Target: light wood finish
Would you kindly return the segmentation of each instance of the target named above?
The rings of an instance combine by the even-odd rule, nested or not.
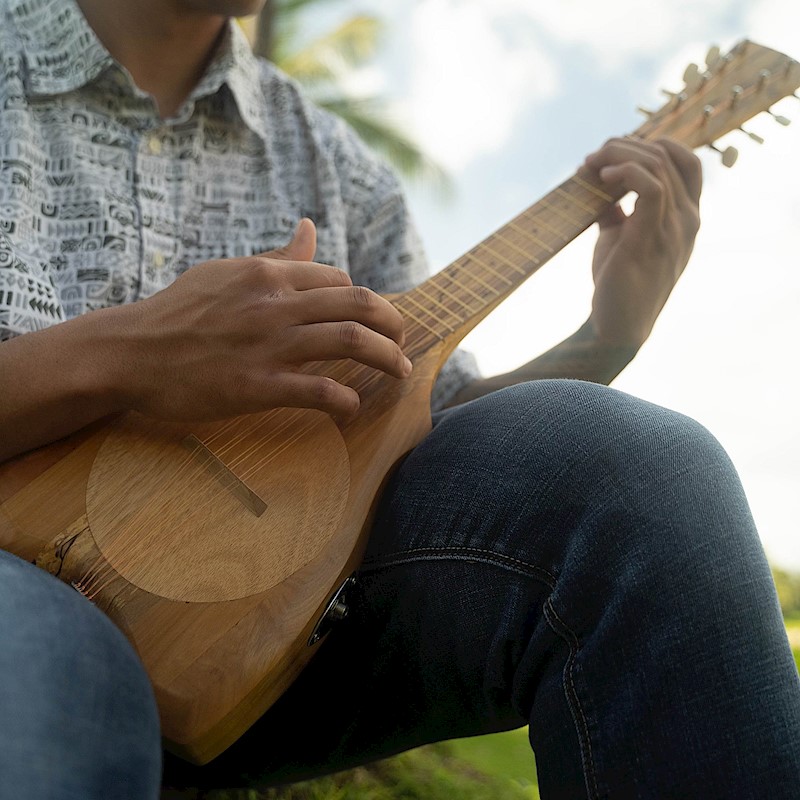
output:
[[[155,686],[167,747],[197,764],[206,762],[226,748],[279,697],[316,651],[306,641],[330,595],[360,562],[377,497],[392,466],[430,430],[429,396],[437,372],[460,340],[528,277],[590,225],[614,200],[581,171],[427,282],[391,299],[406,319],[406,354],[415,362],[412,377],[402,382],[349,361],[313,365],[313,369],[357,388],[363,404],[355,420],[339,426],[320,412],[281,409],[212,424],[178,425],[157,422],[132,413],[101,422],[65,440],[0,466],[0,545],[68,581],[110,615],[135,646]],[[647,140],[667,135],[695,146],[707,144],[800,87],[800,67],[782,54],[745,42],[726,57],[715,58],[711,68],[649,119],[636,133]]]

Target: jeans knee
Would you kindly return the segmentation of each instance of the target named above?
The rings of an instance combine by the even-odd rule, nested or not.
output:
[[[131,645],[111,621],[76,592],[41,571],[5,553],[0,553],[0,714],[15,739],[0,746],[3,773],[8,786],[25,787],[33,793],[36,779],[57,785],[61,780],[82,782],[76,796],[97,797],[91,786],[105,782],[107,791],[113,786],[148,786],[146,797],[154,795],[160,770],[160,739],[158,715],[151,685]],[[118,797],[136,796],[127,788]],[[27,768],[30,763],[39,764],[38,771]]]
[[[605,386],[574,380],[544,380],[517,385],[477,401],[464,422],[471,435],[485,440],[484,457],[492,460],[494,468],[506,473],[523,462],[536,467],[535,478],[539,481],[561,475],[567,480],[563,488],[569,492],[603,483],[640,490],[650,483],[657,486],[665,479],[679,479],[700,463],[706,472],[729,474],[733,472],[730,461],[721,445],[705,427],[689,417]]]

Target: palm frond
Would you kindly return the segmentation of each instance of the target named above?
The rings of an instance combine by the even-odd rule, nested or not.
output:
[[[391,116],[384,103],[376,98],[355,98],[342,94],[316,98],[316,104],[341,117],[356,131],[366,144],[378,152],[402,174],[407,177],[429,185],[443,199],[451,199],[454,191],[453,183],[445,170],[424,153],[421,149]]]
[[[431,159],[391,117],[385,103],[375,98],[357,98],[347,95],[341,88],[342,81],[349,71],[361,65],[377,53],[384,25],[377,16],[366,14],[352,16],[333,30],[301,46],[301,28],[310,8],[324,0],[268,0],[256,26],[257,31],[255,53],[271,60],[302,84],[316,103],[345,119],[370,147],[381,153],[403,176],[430,185],[442,199],[450,199],[454,190],[452,182],[444,170]]]
[[[287,54],[281,43],[276,40],[275,55],[275,62],[288,74],[303,83],[311,83],[328,80],[334,80],[348,69],[359,66],[376,53],[383,26],[378,18],[368,15],[359,15],[350,18],[333,30],[314,40],[300,50]]]

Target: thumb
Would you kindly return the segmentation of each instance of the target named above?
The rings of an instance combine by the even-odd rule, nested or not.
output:
[[[262,253],[262,256],[283,260],[310,262],[314,257],[316,250],[316,226],[310,218],[302,218],[296,228],[292,239],[287,245],[274,250]]]

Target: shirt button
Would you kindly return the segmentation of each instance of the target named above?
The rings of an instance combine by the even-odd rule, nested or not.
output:
[[[155,155],[161,154],[162,146],[160,139],[154,135],[149,138],[148,145],[149,152]]]
[[[153,253],[153,263],[155,267],[160,269],[164,266],[165,262],[165,258],[163,253],[159,249]]]

